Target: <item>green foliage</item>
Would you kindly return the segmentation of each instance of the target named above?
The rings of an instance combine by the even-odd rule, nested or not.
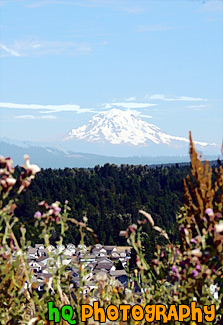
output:
[[[190,152],[191,158],[191,176],[184,180],[185,202],[177,221],[180,232],[179,243],[174,244],[169,233],[158,223],[159,219],[156,213],[139,212],[144,216],[144,220],[138,220],[121,233],[124,242],[126,237],[129,244],[134,248],[136,265],[130,275],[132,283],[125,289],[114,284],[109,278],[103,279],[99,277],[95,279],[96,286],[94,290],[86,295],[84,292],[87,276],[82,264],[71,264],[80,271],[80,283],[78,288],[70,286],[70,273],[60,262],[60,253],[53,255],[49,254],[59,266],[51,269],[52,275],[52,281],[46,281],[43,293],[39,295],[31,279],[32,275],[26,260],[26,252],[29,245],[26,220],[18,219],[15,215],[17,199],[29,186],[39,169],[36,165],[31,165],[27,156],[23,168],[15,172],[11,160],[0,157],[0,191],[1,197],[0,206],[0,324],[49,324],[47,312],[47,303],[52,300],[55,307],[60,308],[68,304],[72,306],[77,324],[82,324],[80,314],[82,304],[92,304],[96,299],[104,309],[111,304],[118,306],[123,303],[133,305],[139,303],[143,306],[150,304],[162,304],[167,308],[171,305],[190,304],[193,300],[200,306],[215,304],[217,318],[212,323],[222,325],[223,303],[223,280],[222,276],[223,260],[223,168],[220,163],[213,173],[207,162],[203,165],[200,161],[191,140]],[[80,243],[93,242],[98,239],[88,224],[88,219],[85,215],[86,207],[82,210],[78,220],[74,218],[73,211],[68,206],[67,200],[63,206],[56,200],[47,204],[45,200],[38,204],[38,210],[34,215],[33,229],[39,229],[39,236],[36,241],[42,241],[47,248],[52,237],[56,244],[61,245],[65,240],[68,230],[72,227],[79,235]],[[152,263],[148,263],[148,252],[145,244],[148,239],[146,229],[155,234],[156,241],[161,245],[156,245],[155,256],[151,256]],[[79,170],[85,177],[79,185],[89,189],[89,184],[86,179],[95,176],[95,171]],[[118,193],[124,195],[123,188],[127,189],[131,167],[127,166],[128,172],[123,179],[124,187],[120,181]],[[108,165],[103,170],[106,179],[111,175],[115,176],[113,166]],[[106,188],[100,184],[105,201],[101,206],[106,211]],[[117,224],[124,224],[124,213],[117,217]],[[151,178],[155,175],[161,177],[162,169],[154,169]],[[212,294],[211,286],[216,286],[217,297]],[[133,319],[129,317],[128,324],[137,324]],[[140,290],[140,295],[134,289],[135,282]],[[170,320],[168,324],[179,324],[179,322]],[[190,318],[184,320],[184,324],[190,324]],[[65,173],[76,172],[75,170],[64,170]],[[154,182],[159,192],[161,187]],[[63,188],[57,187],[58,194]],[[83,191],[78,198],[81,201]],[[126,216],[126,222],[132,220]],[[141,324],[145,324],[145,320],[141,320]],[[160,324],[160,320],[153,323]],[[209,324],[206,320],[202,324]],[[81,207],[85,202],[83,198]],[[98,173],[101,168],[96,168]],[[151,240],[147,245],[152,245]],[[123,172],[122,166],[119,172]],[[60,323],[66,324],[65,320]],[[109,218],[105,221],[109,223]]]
[[[38,234],[38,230],[34,226],[34,221],[33,216],[38,206],[38,202],[45,200],[49,204],[57,200],[61,202],[68,200],[72,215],[78,220],[82,219],[83,213],[87,214],[89,226],[97,233],[100,243],[110,245],[116,244],[121,245],[125,244],[125,240],[118,235],[120,231],[127,228],[129,224],[137,222],[139,215],[138,210],[143,209],[152,213],[157,225],[163,228],[170,234],[173,241],[176,242],[179,236],[175,215],[179,211],[183,198],[183,179],[189,171],[189,166],[156,167],[123,165],[119,167],[115,165],[106,164],[102,167],[97,166],[93,169],[73,169],[67,168],[54,170],[50,169],[42,170],[33,181],[31,185],[19,199],[15,213],[21,223],[25,223],[27,228],[27,235],[32,244],[35,243],[35,239]],[[144,245],[150,253],[146,255],[151,260],[155,247],[156,243],[162,243],[148,224],[145,224],[143,230],[148,235],[144,239]],[[72,224],[67,231],[65,243],[71,242],[78,244],[80,240],[79,234],[76,228]],[[19,174],[19,167],[15,170]],[[88,244],[92,244],[89,238]],[[57,226],[54,231],[58,232]],[[19,229],[17,226],[16,233]]]

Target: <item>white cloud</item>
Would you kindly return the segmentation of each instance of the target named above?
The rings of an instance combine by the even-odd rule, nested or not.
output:
[[[28,115],[21,115],[17,116],[14,116],[15,119],[25,119],[38,120],[42,119],[49,120],[57,119],[57,116],[51,115],[40,116]]]
[[[63,111],[76,111],[80,109],[80,106],[78,105],[69,104],[67,105],[49,105],[31,104],[23,104],[9,103],[1,102],[0,104],[0,108],[4,108],[19,109],[24,109],[37,110],[44,109],[42,110],[53,111],[58,111],[56,112]]]
[[[145,118],[149,118],[149,119],[153,118],[151,115],[141,114],[138,116]]]
[[[159,94],[155,94],[151,96],[147,95],[146,94],[145,99],[151,100],[155,100],[170,101],[207,101],[207,99],[194,97],[181,96],[173,98],[168,98],[164,96],[166,95]]]
[[[125,98],[125,101],[135,101],[136,99],[136,97],[132,96],[133,97]]]
[[[83,55],[90,54],[91,50],[90,46],[85,42],[76,42],[70,41],[66,42],[54,41],[43,41],[36,39],[31,39],[29,40],[17,40],[9,47],[3,44],[0,44],[0,49],[4,50],[3,56],[9,56],[9,55],[26,57],[24,56],[33,56],[54,55],[66,55],[70,56]]]
[[[157,106],[157,104],[141,103],[124,102],[115,102],[113,103],[107,103],[103,104],[106,106],[103,108],[108,109],[110,109],[114,107],[114,106],[117,107],[121,107],[129,109],[142,108],[144,108],[152,106]]]
[[[7,47],[3,44],[0,43],[0,49],[4,50],[0,52],[0,57],[9,56],[7,55],[12,56],[20,57],[20,54],[12,49],[11,49]]]
[[[49,114],[47,113],[71,111],[79,114],[86,113],[98,113],[98,111],[94,109],[90,108],[82,108],[78,105],[73,104],[55,105],[50,105],[30,104],[24,104],[8,103],[0,102],[0,108],[15,109],[20,109],[25,110],[23,109],[34,110],[41,110],[40,113]]]

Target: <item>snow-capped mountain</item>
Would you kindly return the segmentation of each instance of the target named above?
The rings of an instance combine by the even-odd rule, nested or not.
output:
[[[110,110],[96,115],[86,124],[76,129],[72,129],[64,140],[83,140],[88,142],[107,143],[115,145],[120,145],[124,144],[132,146],[145,146],[149,144],[164,145],[177,147],[181,147],[181,144],[185,144],[190,141],[186,138],[170,135],[164,132],[158,127],[142,120],[130,111],[124,111],[117,109],[112,109]],[[199,142],[193,141],[201,147],[205,147],[209,145],[207,142]]]

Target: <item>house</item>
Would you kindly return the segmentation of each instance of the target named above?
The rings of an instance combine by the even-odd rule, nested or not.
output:
[[[65,248],[64,252],[63,250],[63,255],[70,256],[71,256],[73,255],[72,251],[67,248]]]
[[[106,250],[107,254],[107,255],[111,255],[113,251],[116,251],[116,246],[104,246],[102,247]]]
[[[82,263],[83,263],[83,262],[88,264],[91,263],[95,262],[96,256],[93,254],[89,254],[91,255],[85,255],[80,257],[79,261]]]
[[[102,262],[98,262],[95,267],[93,271],[96,272],[101,271],[102,269],[106,270],[107,274],[108,273],[111,271],[116,269],[114,265],[105,261],[106,262],[100,261]]]
[[[57,250],[58,255],[59,254],[62,253],[65,249],[65,247],[62,243],[62,245],[58,245],[56,246]]]
[[[67,249],[71,251],[73,255],[74,254],[76,253],[76,248],[74,244],[70,243],[67,245]]]
[[[115,260],[119,259],[120,257],[120,255],[116,252],[118,251],[112,251],[111,256],[112,259]]]
[[[100,257],[103,256],[107,256],[107,251],[103,248],[102,247],[99,251],[98,257],[99,255]]]
[[[42,244],[35,244],[35,248],[38,250],[41,249],[45,249],[44,245]]]
[[[56,251],[56,249],[53,245],[49,245],[47,248],[48,252],[51,252],[52,253]]]
[[[40,262],[35,261],[31,261],[28,263],[29,265],[30,270],[34,272],[35,273],[41,272],[44,266],[44,264]]]
[[[37,249],[32,247],[29,247],[27,251],[27,259],[38,259]]]
[[[57,262],[59,268],[61,265],[62,263],[62,265],[66,265],[66,266],[70,264],[72,260],[71,261],[71,256],[67,256],[63,254],[64,255],[60,255],[60,258]]]
[[[43,248],[45,249],[40,248],[42,249],[39,248],[37,251],[37,255],[41,258],[43,258],[47,256],[47,249]]]
[[[123,285],[126,287],[128,286],[128,278],[127,274],[125,270],[114,270],[116,271],[111,270],[110,273],[111,277],[115,278],[117,280]]]
[[[100,252],[100,249],[98,248],[93,248],[92,253],[93,254],[96,256],[98,256]]]
[[[97,245],[96,243],[94,247],[100,250],[103,246],[102,245],[98,243]]]

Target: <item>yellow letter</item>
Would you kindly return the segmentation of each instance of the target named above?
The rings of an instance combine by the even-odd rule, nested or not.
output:
[[[141,321],[143,319],[144,315],[143,308],[139,305],[134,305],[132,308],[131,312],[132,314],[133,319],[136,321]]]
[[[202,311],[200,307],[196,307],[196,303],[195,302],[191,302],[191,312],[192,316],[191,317],[192,321],[203,322],[203,316]]]
[[[153,322],[155,317],[155,310],[156,306],[154,305],[146,305],[145,310],[145,318],[147,322]]]
[[[178,321],[178,316],[177,312],[176,307],[175,305],[170,305],[169,311],[168,314],[168,321],[171,321],[172,319],[173,316],[174,318],[175,319],[173,320]]]
[[[99,302],[95,302],[93,303],[94,313],[94,319],[95,321],[99,321],[102,323],[105,322],[106,318],[105,317],[105,312],[103,308],[101,307],[99,307]],[[99,313],[100,315],[100,321],[99,319]]]
[[[156,320],[161,320],[161,315],[163,318],[163,323],[167,323],[168,319],[167,321],[167,317],[165,313],[166,313],[166,307],[164,305],[160,304],[161,305],[156,305]]]
[[[204,306],[204,313],[206,314],[205,316],[205,320],[209,322],[213,321],[215,318],[215,313],[216,313],[215,309],[215,305],[213,304],[209,306],[212,308],[209,310],[208,311],[208,306]]]
[[[111,321],[115,321],[117,320],[119,316],[119,312],[118,308],[114,305],[109,305],[107,308],[106,312],[107,314],[108,319]]]
[[[84,322],[89,318],[92,317],[93,313],[93,307],[91,305],[87,304],[83,305],[81,305],[81,321]],[[88,309],[88,311],[86,314],[86,309]]]
[[[122,321],[127,321],[128,319],[128,310],[132,309],[131,308],[131,305],[126,305],[128,304],[124,305],[126,304],[121,304],[119,307],[120,311],[122,311]]]
[[[190,308],[186,305],[179,305],[179,321],[181,322],[186,318],[190,316]],[[185,314],[184,311],[184,310],[186,310]]]

